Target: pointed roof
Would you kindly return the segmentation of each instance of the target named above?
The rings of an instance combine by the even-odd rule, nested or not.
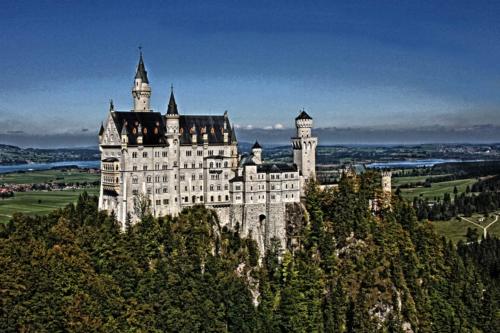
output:
[[[231,141],[233,142],[237,142],[236,134],[235,129],[235,128],[233,125],[231,128]]]
[[[99,132],[99,136],[101,136],[104,132],[104,127],[102,122],[101,121],[101,126]]]
[[[178,112],[177,106],[174,95],[173,91],[173,87],[171,87],[171,91],[170,98],[167,110],[167,115],[176,115],[180,114]]]
[[[137,70],[135,78],[136,79],[140,78],[141,79],[143,83],[149,83],[147,75],[147,71],[146,71],[143,59],[142,50],[140,53],[140,57],[138,67],[137,65]]]
[[[128,136],[128,132],[126,124],[126,120],[125,122],[124,120],[122,129],[121,133],[122,137],[123,135]]]
[[[311,119],[313,118],[309,116],[305,111],[306,110],[302,110],[300,114],[295,118],[296,120],[303,119]]]
[[[262,149],[262,146],[257,142],[259,141],[255,141],[254,146],[253,144],[252,149]]]

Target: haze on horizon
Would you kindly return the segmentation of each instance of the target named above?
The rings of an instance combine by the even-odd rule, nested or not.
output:
[[[302,107],[314,117],[321,143],[500,142],[500,42],[500,3],[493,2],[427,1],[405,3],[394,1],[354,3],[325,1],[303,2],[276,1],[231,1],[107,2],[9,1],[3,2],[0,13],[2,74],[0,80],[0,143],[42,147],[95,145],[100,124],[108,111],[108,101],[112,98],[118,110],[130,110],[132,103],[130,92],[138,58],[137,46],[142,45],[152,89],[152,107],[158,111],[165,112],[170,84],[174,85],[180,112],[187,114],[221,114],[227,109],[233,123],[238,125],[238,135],[244,140],[255,138],[268,143],[288,142],[294,118]]]

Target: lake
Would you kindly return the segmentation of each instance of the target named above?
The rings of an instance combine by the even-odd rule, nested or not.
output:
[[[100,163],[99,159],[94,161],[64,161],[48,163],[40,163],[22,164],[12,165],[0,166],[0,173],[9,173],[19,171],[47,170],[54,168],[57,168],[67,166],[77,166],[80,168],[100,168]]]
[[[457,162],[476,162],[480,160],[470,161],[465,161],[454,159],[423,159],[421,160],[411,160],[401,161],[381,162],[377,162],[366,164],[366,168],[382,169],[387,168],[402,168],[404,169],[411,168],[432,167],[437,164]]]

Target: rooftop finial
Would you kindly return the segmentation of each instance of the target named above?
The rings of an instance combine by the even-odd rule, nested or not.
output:
[[[170,87],[171,89],[171,93],[173,93],[173,92],[174,87],[172,83]]]
[[[113,99],[110,99],[109,107],[109,111],[114,111],[114,106]]]

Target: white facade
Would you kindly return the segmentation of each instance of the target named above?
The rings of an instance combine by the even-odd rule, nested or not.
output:
[[[102,172],[99,208],[109,212],[113,211],[119,221],[124,224],[128,219],[132,224],[140,218],[141,207],[148,206],[151,213],[157,217],[168,215],[176,216],[183,208],[199,204],[212,208],[217,212],[221,225],[239,229],[242,236],[251,235],[257,242],[262,253],[272,238],[278,238],[284,247],[286,243],[286,216],[289,205],[299,204],[304,180],[315,175],[315,154],[317,139],[311,136],[312,119],[307,115],[306,127],[300,119],[305,111],[296,120],[298,138],[293,138],[294,164],[267,164],[262,162],[262,148],[256,142],[249,156],[239,156],[234,128],[231,126],[227,112],[219,116],[202,116],[180,115],[172,91],[166,114],[149,110],[149,101],[151,92],[141,54],[133,89],[134,107],[133,111],[117,111],[111,106],[108,116],[99,133]]]

